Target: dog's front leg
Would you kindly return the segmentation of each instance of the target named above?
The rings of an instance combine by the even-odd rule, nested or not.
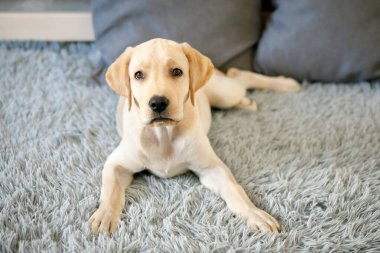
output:
[[[114,162],[107,160],[107,161],[102,172],[102,183],[99,208],[97,210],[91,217],[89,220],[89,224],[91,228],[91,231],[95,234],[100,233],[104,233],[109,234],[113,232],[117,229],[118,224],[124,204],[125,200],[125,190],[127,186],[129,186],[133,179],[133,174],[127,169]]]
[[[230,170],[216,155],[210,146],[206,149],[201,149],[203,154],[197,157],[200,159],[194,164],[195,166],[193,170],[199,177],[202,184],[215,193],[223,198],[231,211],[245,219],[247,223],[252,229],[278,233],[280,230],[280,226],[276,220],[276,219],[264,211],[256,207],[251,201],[243,189],[236,181]]]

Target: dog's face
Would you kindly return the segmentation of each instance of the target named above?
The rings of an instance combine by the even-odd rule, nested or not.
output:
[[[134,53],[129,66],[130,83],[132,92],[133,105],[136,105],[139,111],[140,120],[145,124],[150,124],[157,123],[174,124],[183,118],[183,107],[189,96],[189,85],[190,81],[189,74],[189,63],[181,48],[176,45],[165,42],[155,43],[151,46],[139,46],[135,48]]]
[[[194,49],[187,44],[179,44],[173,41],[161,39],[155,39],[144,43],[134,48],[127,48],[124,52],[109,68],[106,74],[106,79],[109,85],[117,92],[121,95],[127,97],[130,110],[133,105],[138,112],[139,118],[144,125],[158,126],[167,125],[174,125],[180,122],[184,117],[184,106],[189,98],[194,106],[194,93],[207,82],[212,73],[213,66],[210,60]]]

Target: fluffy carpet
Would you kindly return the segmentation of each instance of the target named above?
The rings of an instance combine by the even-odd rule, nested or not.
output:
[[[240,110],[214,111],[212,128],[209,136],[217,154],[230,166],[237,179],[257,206],[261,207],[279,220],[283,231],[278,235],[251,232],[242,220],[231,213],[223,201],[201,185],[195,175],[190,173],[171,179],[160,179],[148,173],[139,173],[126,193],[126,203],[119,229],[112,237],[91,235],[86,222],[96,208],[100,191],[102,166],[106,158],[118,143],[114,115],[118,97],[107,86],[91,81],[91,76],[97,68],[100,58],[99,53],[92,44],[0,43],[0,251],[39,252],[123,252],[127,251],[162,252],[298,252],[380,252],[380,85],[365,83],[350,85],[328,84],[303,84],[303,91],[293,94],[275,94],[259,90],[250,94],[259,104],[261,112],[255,113]]]

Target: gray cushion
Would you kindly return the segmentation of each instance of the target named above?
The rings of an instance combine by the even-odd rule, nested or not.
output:
[[[284,75],[293,77],[300,80],[306,79],[314,81],[343,82],[350,82],[366,80],[380,80],[380,0],[317,0],[303,1],[281,0],[273,14],[259,44],[255,60],[255,67],[258,71],[271,75]]]
[[[171,0],[120,0],[116,1],[104,0],[92,0],[93,23],[95,30],[97,47],[100,49],[107,64],[111,63],[127,46],[133,46],[150,39],[158,37],[170,39],[180,42],[187,42],[211,58],[216,66],[220,67],[239,55],[247,55],[252,58],[250,53],[246,54],[247,50],[252,52],[252,46],[257,42],[260,29],[260,0],[212,0],[208,1],[198,0],[179,1]],[[239,60],[240,67],[251,68],[251,62],[244,59]]]

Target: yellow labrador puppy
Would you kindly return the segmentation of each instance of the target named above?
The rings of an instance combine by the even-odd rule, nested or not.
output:
[[[272,78],[231,68],[227,76],[215,70],[211,60],[186,43],[181,44],[163,39],[154,39],[134,47],[128,47],[107,70],[106,79],[111,88],[121,95],[117,111],[117,129],[121,139],[119,146],[111,153],[104,165],[99,207],[89,220],[92,233],[111,233],[117,229],[125,199],[125,190],[132,182],[134,173],[147,170],[160,177],[166,178],[175,176],[190,170],[197,175],[204,186],[223,198],[230,210],[244,219],[252,229],[278,233],[281,228],[276,219],[253,204],[243,189],[235,180],[230,170],[214,152],[207,137],[211,122],[210,106],[221,108],[236,107],[257,110],[256,104],[245,96],[246,88],[266,88],[275,91],[287,91],[300,89],[298,83],[291,79],[282,77]]]

